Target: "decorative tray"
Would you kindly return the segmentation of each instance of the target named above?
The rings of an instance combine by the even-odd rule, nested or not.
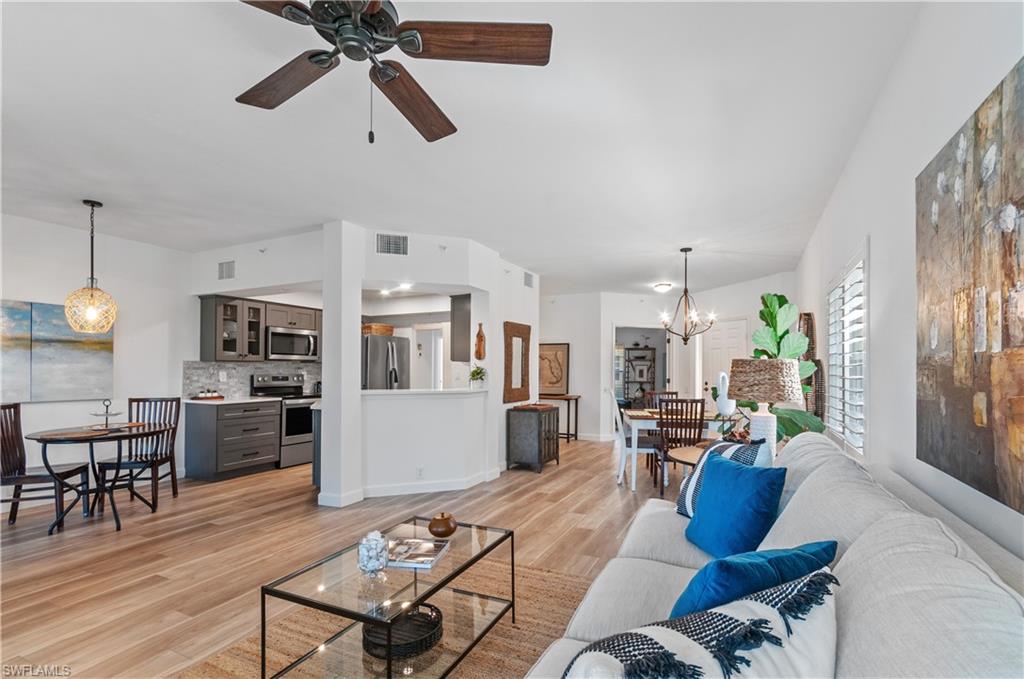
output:
[[[399,618],[392,626],[391,658],[407,658],[421,654],[429,650],[439,642],[442,636],[442,611],[432,604],[424,603]],[[371,656],[382,659],[387,658],[387,646],[386,627],[364,624],[363,629],[363,649]]]

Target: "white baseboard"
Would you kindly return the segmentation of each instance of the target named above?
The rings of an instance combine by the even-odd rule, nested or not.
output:
[[[363,489],[358,489],[340,494],[320,492],[317,499],[318,504],[322,506],[343,507],[356,503],[364,499],[365,495]]]
[[[378,497],[459,490],[464,490],[480,483],[498,478],[501,470],[493,469],[461,479],[419,481],[395,484],[383,484],[372,486],[368,486],[364,489],[366,497]]]
[[[581,433],[578,438],[583,441],[602,442],[609,442],[615,440],[615,436],[612,434],[603,434]]]

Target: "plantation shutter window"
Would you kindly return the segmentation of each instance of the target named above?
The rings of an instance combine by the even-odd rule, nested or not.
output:
[[[861,455],[864,451],[866,375],[867,326],[864,261],[855,262],[827,295],[828,341],[827,395],[825,424],[829,433],[834,439]]]

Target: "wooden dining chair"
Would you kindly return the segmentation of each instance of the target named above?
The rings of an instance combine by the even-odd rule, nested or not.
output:
[[[660,464],[656,476],[660,476],[660,494],[664,498],[664,488],[667,483],[668,463],[678,463],[691,468],[695,467],[706,445],[703,435],[704,427],[704,413],[705,403],[703,399],[673,399],[665,398],[659,402],[659,420],[658,425],[661,435],[659,450]]]
[[[644,394],[645,408],[650,409],[658,409],[661,399],[676,399],[679,395],[679,391],[651,391]]]
[[[170,476],[173,498],[178,496],[175,454],[175,443],[181,407],[181,399],[177,397],[151,397],[147,398],[130,398],[128,402],[128,421],[172,425],[171,430],[129,442],[128,451],[121,463],[121,471],[127,471],[127,475],[112,481],[115,487],[129,489],[131,501],[136,497],[135,483],[150,481],[150,510],[155,513],[158,505],[159,481]],[[101,478],[105,485],[107,473],[113,473],[117,466],[116,458],[102,460],[98,465]],[[104,500],[101,493],[98,500],[101,513],[103,509]],[[168,465],[168,470],[161,475],[160,467]]]
[[[679,397],[678,391],[653,391],[644,393],[644,409],[657,410],[662,399],[670,398],[674,399]],[[656,456],[648,456],[646,460],[647,467],[653,479],[656,479],[658,466],[658,461]]]
[[[88,499],[89,485],[89,466],[87,462],[50,465],[58,478],[49,473],[45,467],[27,467],[19,403],[0,404],[0,486],[14,486],[12,498],[3,498],[2,502],[11,502],[8,524],[15,525],[20,501],[54,499],[56,515],[58,519],[64,511],[64,494],[70,491],[58,479],[69,479],[79,476],[79,489]],[[84,502],[83,512],[88,516],[88,502]],[[39,493],[52,493],[46,496]]]

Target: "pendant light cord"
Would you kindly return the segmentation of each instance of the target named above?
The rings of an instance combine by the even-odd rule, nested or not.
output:
[[[90,207],[90,281],[89,283],[90,287],[96,287],[96,280],[94,274],[94,226],[95,204]]]

